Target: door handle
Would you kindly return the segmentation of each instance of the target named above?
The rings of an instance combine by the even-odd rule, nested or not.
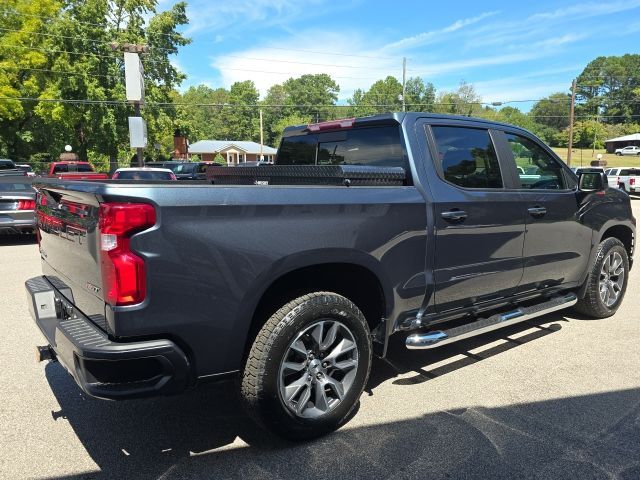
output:
[[[465,211],[459,210],[449,210],[451,211],[446,211],[441,213],[441,217],[446,220],[455,221],[459,221],[463,220],[467,218],[467,214]]]
[[[544,216],[547,212],[547,211],[545,207],[536,206],[534,207],[528,208],[528,212],[532,217],[539,218]]]

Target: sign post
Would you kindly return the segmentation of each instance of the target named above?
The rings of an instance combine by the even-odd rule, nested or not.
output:
[[[141,115],[141,107],[144,103],[145,90],[144,87],[144,71],[142,63],[140,60],[139,53],[146,53],[148,49],[147,45],[126,44],[120,45],[116,43],[111,44],[113,50],[121,49],[124,53],[125,79],[126,94],[127,100],[133,104],[134,108],[134,116],[129,117],[130,143],[130,147],[136,149],[136,154],[138,166],[144,166],[144,149],[147,145],[147,133],[146,124]]]

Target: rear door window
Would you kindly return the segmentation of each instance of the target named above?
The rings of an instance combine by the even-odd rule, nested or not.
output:
[[[440,163],[444,180],[455,185],[465,188],[484,189],[502,188],[503,184],[501,172],[495,148],[489,134],[488,130],[479,128],[440,126],[435,125],[431,127],[435,138]]]

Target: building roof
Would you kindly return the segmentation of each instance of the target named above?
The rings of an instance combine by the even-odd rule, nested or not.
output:
[[[195,154],[210,153],[217,153],[229,148],[235,148],[249,154],[260,154],[260,144],[250,141],[202,140],[194,143],[189,146],[189,153]],[[268,155],[276,155],[277,149],[264,145],[262,153]]]
[[[640,141],[640,133],[636,133],[634,134],[628,135],[605,140],[605,143],[614,142],[635,141]]]

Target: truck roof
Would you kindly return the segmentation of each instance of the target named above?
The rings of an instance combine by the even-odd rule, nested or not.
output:
[[[399,124],[406,120],[412,123],[419,118],[451,120],[467,123],[481,123],[488,127],[493,126],[503,128],[507,127],[527,131],[524,129],[514,125],[489,120],[481,118],[438,113],[410,112],[394,112],[362,117],[357,117],[341,119],[305,125],[298,125],[286,127],[283,133],[283,137],[291,136],[309,133],[322,130],[335,130],[345,128],[380,125]]]

